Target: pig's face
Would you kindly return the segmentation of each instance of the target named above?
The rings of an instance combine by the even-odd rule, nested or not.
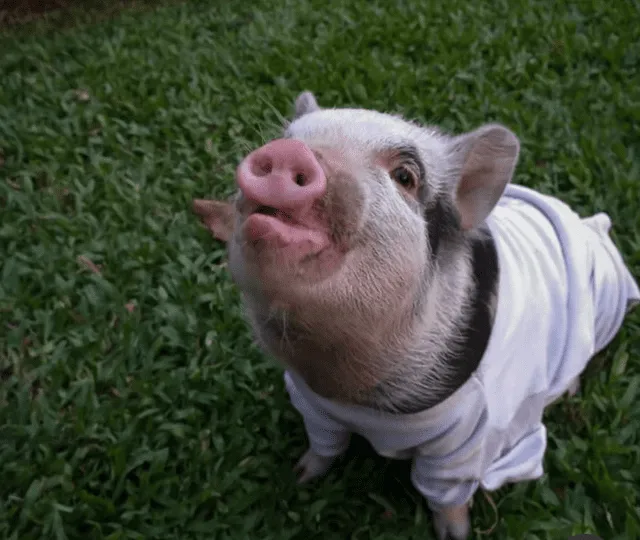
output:
[[[230,271],[241,292],[257,337],[272,353],[289,364],[297,362],[308,379],[328,377],[319,373],[320,355],[334,375],[340,372],[329,357],[343,358],[349,365],[340,376],[344,384],[372,387],[390,370],[374,359],[391,351],[414,347],[413,337],[425,324],[435,326],[453,307],[429,303],[434,287],[442,292],[461,283],[467,267],[460,246],[494,206],[510,178],[518,152],[517,138],[503,126],[489,126],[455,139],[394,116],[362,109],[320,109],[311,94],[303,93],[296,102],[296,117],[284,130],[283,139],[273,141],[250,154],[239,166],[236,175],[239,189],[231,208],[221,203],[196,201],[196,208],[215,235],[228,242]],[[356,368],[360,356],[366,364]]]
[[[261,302],[286,307],[315,305],[324,310],[367,307],[358,317],[378,317],[372,311],[389,310],[389,298],[398,303],[411,302],[416,289],[428,270],[429,252],[422,203],[426,183],[424,155],[416,144],[421,131],[389,116],[369,111],[322,110],[302,116],[286,128],[282,144],[297,141],[304,143],[273,150],[273,155],[259,156],[256,160],[293,160],[306,152],[303,161],[294,171],[284,173],[293,176],[307,166],[318,170],[307,174],[307,179],[321,184],[299,208],[289,209],[287,195],[254,193],[252,184],[279,180],[268,175],[247,178],[251,173],[238,171],[239,182],[249,184],[238,196],[234,233],[229,245],[230,269],[240,288],[252,292]],[[424,137],[424,151],[437,146],[437,140]],[[292,179],[286,177],[292,188],[304,191]],[[309,178],[314,173],[319,179]]]

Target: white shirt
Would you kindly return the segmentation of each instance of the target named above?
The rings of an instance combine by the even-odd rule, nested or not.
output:
[[[365,437],[379,454],[386,457],[413,459],[411,480],[433,509],[467,503],[480,485],[486,490],[496,490],[506,483],[540,478],[547,437],[542,418],[544,408],[564,393],[583,370],[592,356],[605,347],[619,330],[628,308],[628,301],[640,301],[640,291],[608,233],[611,226],[609,216],[601,213],[583,220],[562,201],[516,185],[509,185],[487,222],[496,243],[500,269],[498,302],[493,330],[485,353],[477,370],[465,384],[443,402],[422,412],[401,415],[382,412],[359,406],[348,406],[325,399],[315,393],[293,372],[285,372],[285,383],[293,405],[303,417],[311,448],[320,456],[335,457],[347,449],[351,432]]]

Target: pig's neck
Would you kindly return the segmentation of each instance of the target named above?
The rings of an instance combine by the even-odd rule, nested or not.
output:
[[[412,349],[405,353],[404,361],[396,364],[398,369],[381,383],[371,397],[371,405],[384,410],[401,413],[411,413],[427,409],[445,400],[466,382],[477,368],[484,355],[492,330],[497,303],[499,275],[498,257],[494,241],[488,228],[484,227],[465,238],[459,238],[453,245],[445,246],[438,256],[441,266],[431,284],[426,307],[423,311],[424,317],[415,327],[415,338],[412,342]]]
[[[354,327],[348,323],[348,317],[327,326],[327,320],[311,320],[308,314],[317,311],[307,306],[299,313],[266,313],[256,306],[249,310],[249,318],[254,320],[252,326],[261,345],[289,368],[295,370],[316,393],[339,402],[363,405],[391,412],[408,413],[426,409],[444,400],[465,382],[477,367],[483,355],[491,331],[498,279],[497,258],[493,241],[487,230],[470,238],[460,239],[454,244],[440,246],[437,261],[439,268],[420,296],[426,299],[421,305],[407,304],[393,314],[386,313],[384,319],[394,321],[389,325],[378,324],[374,321]]]
[[[326,312],[310,304],[298,310],[289,307],[286,311],[250,309],[248,314],[257,339],[261,346],[282,362],[288,368],[297,372],[312,390],[324,397],[345,403],[369,405],[369,397],[389,371],[388,354],[405,335],[410,322],[402,312],[388,318],[398,323],[386,328],[382,324],[383,316],[376,320],[364,321],[361,314],[347,314],[344,310],[333,317],[327,317]]]

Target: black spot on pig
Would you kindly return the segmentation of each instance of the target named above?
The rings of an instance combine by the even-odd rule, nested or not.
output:
[[[494,321],[494,301],[497,296],[499,277],[499,267],[497,250],[492,235],[487,227],[483,227],[470,239],[472,252],[472,266],[476,284],[475,295],[472,306],[472,313],[467,326],[464,330],[465,340],[463,349],[457,356],[454,365],[461,367],[457,373],[456,388],[466,381],[478,367],[487,347]]]
[[[471,253],[473,273],[475,281],[474,295],[470,302],[470,314],[465,323],[460,326],[459,331],[463,337],[462,347],[458,338],[455,339],[457,346],[452,343],[450,349],[453,353],[445,360],[451,370],[445,383],[435,391],[417,399],[413,398],[410,403],[395,404],[394,411],[406,414],[418,412],[431,407],[445,400],[466,382],[477,369],[487,348],[494,321],[494,303],[497,294],[499,279],[498,255],[494,241],[488,227],[482,226],[466,239]]]
[[[462,236],[460,228],[460,221],[455,210],[452,205],[442,198],[437,198],[430,203],[427,203],[426,209],[424,214],[426,223],[429,248],[431,257],[435,259],[438,257],[441,245],[445,242],[455,240],[461,240]]]

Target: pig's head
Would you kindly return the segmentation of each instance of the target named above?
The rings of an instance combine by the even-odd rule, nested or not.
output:
[[[520,148],[516,136],[504,126],[490,124],[456,138],[394,116],[364,109],[321,109],[312,94],[305,92],[295,102],[295,116],[282,136],[249,154],[236,169],[237,195],[229,202],[197,200],[193,206],[213,235],[227,243],[230,273],[241,292],[247,315],[258,340],[265,349],[301,375],[314,390],[326,396],[361,403],[387,380],[396,379],[414,368],[418,355],[423,369],[432,369],[436,380],[438,359],[447,354],[447,341],[463,313],[473,278],[466,247],[495,205],[512,175]]]

